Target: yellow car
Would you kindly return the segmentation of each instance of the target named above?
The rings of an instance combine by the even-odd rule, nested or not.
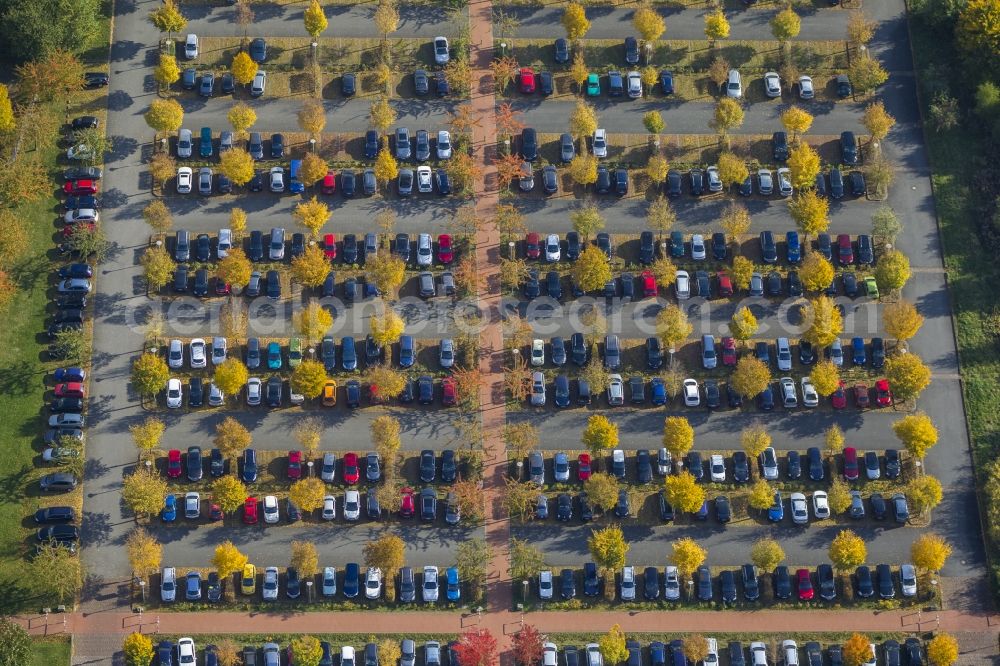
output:
[[[256,585],[256,569],[254,565],[250,563],[248,563],[244,566],[241,578],[241,590],[244,595],[252,595],[255,593]]]
[[[336,405],[337,397],[337,383],[333,380],[327,380],[323,388],[322,395],[322,402],[323,406],[331,407]]]

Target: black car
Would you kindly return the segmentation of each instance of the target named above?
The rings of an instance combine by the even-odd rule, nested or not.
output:
[[[537,74],[538,88],[541,95],[548,96],[554,93],[553,78],[551,72],[546,71],[542,71]]]
[[[779,599],[790,599],[792,588],[788,567],[784,565],[780,565],[775,568],[772,578],[773,578],[775,596]]]
[[[547,292],[550,297],[556,300],[561,300],[562,294],[560,275],[557,271],[549,271],[546,275]]]
[[[203,403],[204,388],[203,387],[203,380],[199,377],[192,377],[189,382],[188,395],[188,401],[189,407],[200,407]]]
[[[432,521],[436,519],[437,496],[435,488],[426,487],[421,490],[420,497],[420,508],[421,520],[428,521]]]
[[[197,446],[192,446],[187,449],[186,463],[187,477],[189,481],[197,481],[201,479],[203,475],[202,455],[201,448]]]
[[[457,474],[457,463],[455,450],[451,449],[446,449],[442,451],[441,460],[441,481],[447,483],[452,483],[456,480]]]
[[[534,128],[527,127],[522,130],[521,137],[521,155],[524,160],[533,161],[538,158],[538,151],[537,134]]]
[[[57,398],[50,403],[49,408],[50,412],[54,414],[67,413],[79,413],[83,412],[84,402],[81,398]]]
[[[787,475],[789,479],[796,480],[800,478],[801,474],[801,461],[799,451],[788,451],[786,455],[787,469]]]
[[[893,578],[891,569],[888,564],[877,564],[875,576],[877,584],[880,599],[891,599],[895,597],[895,591]]]
[[[757,402],[758,408],[762,411],[771,411],[774,407],[774,402],[773,387],[769,384],[757,397]]]
[[[378,132],[374,130],[368,130],[365,135],[364,146],[364,158],[370,160],[376,158],[379,150],[379,139]]]
[[[435,480],[436,472],[436,462],[433,450],[422,450],[420,457],[420,480],[424,483],[430,483]]]
[[[670,95],[674,93],[674,86],[673,75],[671,71],[661,70],[659,73],[659,79],[662,91],[664,95]]]
[[[841,74],[836,77],[836,89],[838,97],[845,98],[852,94],[852,89],[849,78],[846,74]]]
[[[779,162],[786,162],[789,156],[789,147],[787,133],[783,131],[779,131],[774,133],[772,137],[772,144],[773,158]]]
[[[570,58],[569,43],[567,39],[563,38],[559,38],[555,40],[554,47],[554,58],[555,62],[561,64],[568,63]]]
[[[703,463],[701,455],[698,451],[689,451],[687,458],[687,464],[688,472],[698,481],[702,480],[704,474]]]
[[[704,385],[706,407],[710,409],[718,409],[721,405],[721,394],[718,383],[714,380],[705,380]]]
[[[781,296],[783,291],[783,281],[780,273],[776,271],[772,271],[767,275],[765,283],[767,295],[774,297]]]
[[[524,297],[529,300],[532,300],[539,297],[541,290],[538,271],[533,269],[529,271],[528,278],[525,283],[523,289]]]
[[[210,451],[210,476],[214,478],[218,478],[224,475],[225,471],[225,461],[222,455],[221,449],[217,448],[212,448]]]
[[[601,232],[596,235],[596,245],[605,255],[610,261],[612,258],[612,250],[610,236],[608,232]]]
[[[704,190],[704,172],[699,168],[695,168],[690,171],[690,180],[691,194],[695,196],[700,196]]]
[[[805,644],[805,650],[807,662],[807,666],[824,666],[824,662],[822,653],[822,649],[819,642],[811,641]]]
[[[810,365],[814,363],[816,359],[815,349],[811,343],[805,340],[800,340],[799,345],[799,360],[802,365]]]
[[[623,196],[628,193],[629,185],[629,180],[628,171],[624,168],[615,168],[613,176],[613,182],[616,196]]]
[[[762,259],[763,263],[772,264],[777,263],[777,247],[773,232],[765,230],[761,232],[759,237]]]
[[[107,86],[109,82],[109,76],[107,73],[99,72],[86,72],[84,75],[84,88],[95,88]]]
[[[383,349],[376,341],[373,335],[369,334],[366,338],[365,343],[365,355],[366,365],[370,367],[381,363],[383,359]]]
[[[844,193],[844,181],[842,172],[837,167],[830,170],[830,196],[835,199],[843,198]]]
[[[873,580],[870,568],[863,564],[856,569],[855,577],[856,581],[855,586],[855,593],[862,598],[868,598],[874,595],[874,591]]]
[[[748,197],[753,194],[753,175],[748,174],[741,184],[738,191],[741,196]]]
[[[645,396],[644,389],[645,385],[644,380],[641,376],[637,376],[629,378],[630,396],[631,402],[634,404],[642,404],[645,400]]]
[[[842,162],[847,165],[855,165],[858,161],[858,144],[854,133],[850,131],[844,131],[840,137],[840,143]]]
[[[271,150],[270,154],[272,159],[279,159],[284,157],[285,143],[283,134],[277,133],[271,135]]]
[[[643,484],[651,482],[652,477],[652,467],[651,458],[649,450],[641,449],[636,452],[636,470],[638,482]]]
[[[209,261],[211,254],[211,238],[206,234],[201,234],[197,236],[194,249],[194,255],[196,260],[200,262],[205,262]]]
[[[341,80],[341,92],[343,96],[348,97],[355,95],[356,91],[356,74],[347,72],[343,74]]]
[[[583,333],[575,333],[571,336],[570,343],[570,350],[572,362],[576,365],[581,367],[586,365],[588,356],[587,345]]]
[[[608,167],[600,164],[597,169],[597,178],[594,184],[596,194],[606,194],[610,192],[612,187],[611,178],[611,173]]]
[[[434,395],[433,386],[433,379],[428,376],[421,376],[418,380],[418,402],[421,404],[432,404]],[[423,455],[421,460],[423,465]],[[433,453],[430,454],[433,458]]]
[[[666,496],[665,490],[661,490],[658,494],[659,513],[661,521],[668,522],[674,520],[675,514],[672,506],[669,502]]]
[[[233,94],[235,91],[235,80],[233,74],[229,72],[225,72],[221,77],[221,92],[224,94]]]
[[[263,241],[263,232],[256,230],[250,232],[248,256],[251,261],[262,261],[264,256]]]
[[[420,95],[426,95],[429,91],[429,79],[426,71],[422,69],[416,69],[413,76],[415,94]]]
[[[72,507],[66,506],[55,506],[37,510],[34,515],[34,521],[38,524],[51,524],[73,522],[75,519],[75,511]]]
[[[810,447],[807,452],[808,463],[809,467],[809,476],[812,481],[820,481],[824,479],[825,475],[823,461],[819,447]]]
[[[302,255],[305,251],[305,241],[304,234],[300,233],[293,233],[290,249],[290,259],[294,259],[297,257]]]
[[[856,197],[866,196],[867,192],[865,179],[863,173],[859,171],[852,171],[849,175],[852,195]]]
[[[571,261],[578,260],[581,250],[580,235],[574,231],[572,232],[568,232],[566,238],[566,258]]]
[[[450,94],[450,87],[445,72],[440,70],[435,72],[434,76],[435,82],[435,92],[438,97],[443,97]]]
[[[281,406],[283,387],[283,382],[280,376],[275,375],[268,379],[265,386],[265,399],[268,405],[273,408],[277,408]]]
[[[817,569],[817,576],[819,584],[819,593],[821,598],[828,601],[835,599],[837,595],[836,586],[833,569],[830,564],[820,564]]]
[[[265,285],[266,283],[266,294],[268,297],[276,300],[280,298],[281,294],[281,289],[279,273],[275,270],[269,270],[266,274]]]
[[[846,272],[842,274],[842,278],[845,294],[850,297],[856,296],[858,292],[858,282],[855,273],[851,272]]]
[[[921,647],[920,640],[916,638],[911,637],[904,640],[904,653],[905,666],[923,666],[924,661]]]
[[[248,53],[252,60],[257,63],[262,63],[266,61],[267,57],[267,45],[265,39],[261,38],[254,38],[249,45]]]
[[[733,571],[726,569],[720,574],[720,582],[722,601],[725,603],[734,603],[737,598],[737,589],[736,578]]]
[[[726,523],[730,522],[732,516],[730,503],[727,496],[718,496],[715,500],[715,507],[717,520],[722,523]]]
[[[725,234],[721,232],[716,232],[712,234],[711,245],[713,258],[718,261],[724,261],[727,256],[727,244]]]
[[[649,566],[644,569],[643,578],[643,593],[646,600],[655,600],[659,598],[660,590],[660,581],[657,567]]]
[[[255,449],[249,448],[244,450],[243,459],[243,466],[241,478],[246,483],[256,482],[258,474],[257,457]]]
[[[570,396],[569,379],[566,375],[562,374],[556,377],[553,384],[554,390],[554,402],[557,407],[564,408],[570,406]]]
[[[826,233],[822,233],[817,235],[817,249],[822,256],[828,261],[832,261],[832,244],[830,235]]]
[[[873,247],[871,237],[865,234],[858,235],[857,254],[856,259],[858,264],[863,265],[870,265],[874,263]]]
[[[741,568],[741,574],[744,591],[744,598],[749,601],[756,601],[759,597],[759,581],[756,568],[753,564],[744,564]]]
[[[788,295],[794,297],[801,296],[803,292],[802,283],[797,271],[792,270],[788,272]]]
[[[618,500],[615,506],[614,512],[617,517],[622,518],[626,518],[630,516],[630,506],[629,491],[624,488],[620,488],[618,495]]]
[[[567,493],[560,493],[557,498],[557,509],[556,516],[559,521],[569,521],[572,517],[572,497]]]
[[[651,369],[657,369],[661,367],[663,362],[663,352],[661,343],[659,338],[655,337],[649,337],[646,341],[646,354],[647,366]]]
[[[820,171],[816,176],[814,182],[814,186],[817,196],[824,198],[827,196],[827,191],[825,175]]]
[[[639,50],[638,43],[635,37],[625,37],[624,45],[625,55],[625,62],[630,65],[636,65],[639,61]]]
[[[885,520],[887,516],[887,506],[883,496],[879,493],[873,493],[869,499],[870,504],[872,508],[872,515],[877,520]]]
[[[672,169],[668,171],[665,187],[668,197],[673,198],[681,197],[682,191],[682,177],[679,171]]]
[[[584,566],[584,584],[583,591],[585,596],[597,596],[600,592],[601,582],[596,564],[593,562],[586,562]]]
[[[347,169],[341,172],[341,191],[344,197],[351,198],[356,194],[356,175],[354,171],[355,170]]]
[[[562,598],[566,600],[572,599],[576,596],[575,573],[573,569],[567,568],[561,569],[560,578],[560,593]],[[457,666],[457,662],[451,662],[454,664]]]
[[[733,477],[735,482],[741,483],[745,483],[749,481],[749,466],[747,454],[742,451],[737,451],[733,453]]]
[[[553,337],[550,342],[551,358],[552,363],[558,367],[565,365],[567,359],[567,355],[565,342],[562,337]]]
[[[639,259],[642,264],[647,265],[651,264],[655,258],[655,243],[652,231],[643,231],[640,235]]]
[[[887,479],[895,479],[900,476],[901,466],[899,451],[896,449],[887,449],[884,454],[885,462],[885,474]]]
[[[712,601],[714,595],[711,572],[708,566],[702,566],[698,567],[696,574],[697,596],[700,601]]]

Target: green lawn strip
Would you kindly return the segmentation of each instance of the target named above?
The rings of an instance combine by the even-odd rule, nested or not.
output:
[[[843,643],[853,634],[849,632],[805,632],[783,631],[779,634],[714,632],[710,634],[719,641],[720,657],[728,660],[727,642],[738,641],[744,643],[744,650],[751,641],[763,641],[769,644],[770,659],[775,662],[780,661],[777,657],[781,642],[788,639],[797,641],[800,647],[806,642],[817,641],[824,647]],[[598,642],[605,634],[597,633],[550,633],[547,638],[559,645],[576,645],[581,647],[586,644]],[[668,642],[675,639],[683,639],[688,633],[651,633],[627,632],[627,637],[647,643],[653,641]],[[872,642],[881,643],[887,640],[901,641],[913,634],[903,632],[865,632]]]
[[[976,197],[969,185],[976,162],[968,157],[979,155],[989,143],[971,128],[977,125],[959,124],[956,128],[943,132],[926,131],[926,137],[931,158],[935,205],[942,237],[960,361],[963,393],[975,468],[980,471],[1000,454],[1000,412],[995,408],[1000,400],[1000,386],[995,379],[1000,373],[1000,360],[996,353],[997,335],[995,286],[998,272],[995,257],[987,245],[969,239],[978,239]],[[916,68],[930,80],[943,68],[958,71],[961,67],[949,40],[941,40],[936,30],[926,27],[921,20],[915,19],[910,22]],[[1000,552],[997,544],[986,538],[988,554],[993,575],[993,590],[1000,579]],[[921,99],[925,118],[932,93],[925,91]],[[984,480],[981,475],[976,475],[981,484]]]
[[[69,666],[71,657],[71,643],[68,636],[47,638],[32,637],[32,653],[31,660],[28,666]]]
[[[423,645],[426,641],[438,641],[443,649],[447,643],[458,638],[457,634],[412,634],[402,633],[392,634],[325,633],[321,634],[309,634],[320,640],[329,642],[338,653],[341,646],[353,646],[360,654],[368,642],[378,642],[383,639],[399,640],[412,639],[417,643],[417,663],[422,663],[424,654]],[[241,646],[255,646],[259,649],[266,643],[271,642],[278,643],[283,649],[289,645],[292,639],[304,635],[283,633],[267,634],[229,634],[206,633],[190,635],[194,638],[198,651],[203,650],[205,646],[210,644],[217,645],[229,639]],[[157,641],[166,640],[175,642],[183,636],[166,634],[151,637],[156,645]],[[405,624],[405,611],[400,616],[401,622]]]

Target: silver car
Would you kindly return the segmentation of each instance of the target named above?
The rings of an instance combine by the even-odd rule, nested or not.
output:
[[[445,369],[454,367],[455,355],[454,343],[453,339],[445,338],[440,341],[439,350],[439,362],[441,367]]]
[[[757,174],[758,178],[758,192],[763,195],[769,195],[773,194],[773,180],[771,171],[767,169],[759,169]]]
[[[254,97],[259,97],[264,94],[266,85],[266,72],[262,70],[258,70],[255,75],[251,85],[250,95]]]
[[[201,167],[199,170],[198,186],[200,195],[210,195],[212,192],[212,184],[213,172],[211,168],[207,167]]]
[[[543,372],[535,372],[532,376],[532,390],[530,398],[530,404],[533,406],[544,406],[546,403],[546,393],[545,378]]]
[[[567,163],[573,160],[575,156],[575,144],[572,136],[568,133],[563,133],[560,138],[561,161]]]

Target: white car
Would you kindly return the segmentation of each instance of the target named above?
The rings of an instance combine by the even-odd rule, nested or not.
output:
[[[79,144],[68,148],[66,155],[67,159],[72,160],[88,160],[93,158],[93,152],[89,145],[85,144]]]
[[[438,578],[438,567],[429,565],[423,567],[422,600],[426,603],[432,603],[437,601],[439,593]]]
[[[247,394],[246,401],[248,406],[258,406],[261,404],[262,390],[262,379],[255,377],[248,378],[247,387]]]
[[[779,379],[779,384],[784,408],[794,408],[798,406],[798,399],[794,380],[790,377],[783,377]]]
[[[273,495],[266,495],[263,500],[262,506],[264,522],[268,524],[275,524],[279,522],[279,510],[277,497]]]
[[[322,515],[322,519],[331,521],[336,518],[336,503],[334,495],[327,495],[323,497]]]
[[[256,73],[252,82],[250,92],[252,97],[259,97],[264,94],[266,86],[266,72],[262,70],[258,70]]]
[[[178,653],[178,663],[181,665],[192,665],[196,663],[197,658],[194,640],[189,637],[179,638],[177,643]]]
[[[778,186],[780,195],[784,197],[790,197],[793,193],[793,188],[791,180],[791,174],[790,169],[786,167],[782,167],[777,170]]]
[[[784,640],[782,643],[782,648],[785,666],[799,666],[798,651],[796,642],[792,640]]]
[[[545,359],[545,344],[543,339],[533,339],[531,346],[530,362],[532,366],[540,366],[544,365]]]
[[[593,155],[598,158],[603,158],[607,157],[607,137],[606,130],[602,128],[599,128],[595,130],[593,137]]]
[[[767,96],[771,98],[776,98],[781,96],[780,76],[775,72],[767,72],[764,76],[764,85]]]
[[[751,666],[767,666],[767,647],[765,643],[757,641],[759,642],[751,642],[750,644]]]
[[[193,170],[189,167],[179,167],[177,173],[177,192],[183,194],[189,194],[192,190]]]
[[[710,458],[710,466],[711,478],[713,482],[726,482],[726,470],[723,456],[719,454],[713,454]]]
[[[418,193],[431,193],[433,190],[431,166],[423,165],[417,167],[416,171],[417,189]]]
[[[801,378],[800,382],[802,394],[803,404],[806,407],[817,407],[819,402],[819,396],[809,376]]]
[[[771,170],[761,168],[757,171],[758,182],[758,192],[763,195],[771,195],[773,192],[773,179]]]
[[[670,601],[680,599],[681,587],[680,588],[679,572],[676,566],[665,566],[664,575],[665,573],[664,594],[665,599]]]
[[[552,600],[554,591],[553,580],[553,575],[551,570],[541,570],[538,575],[538,584],[539,598],[543,600]]]
[[[801,99],[814,99],[814,91],[813,82],[810,76],[799,76],[799,95]]]
[[[708,652],[703,661],[704,666],[718,666],[719,662],[718,647],[717,639],[713,637],[708,637],[706,641],[708,648]]]
[[[190,158],[192,155],[193,145],[192,134],[191,130],[182,128],[178,131],[177,148],[177,156],[180,158]]]
[[[831,514],[829,505],[827,492],[823,491],[815,491],[812,497],[814,517],[818,519],[825,519],[829,518]]]
[[[452,148],[449,131],[445,130],[440,130],[437,135],[436,148],[437,160],[443,160],[450,159],[452,155]]]
[[[323,596],[330,597],[335,596],[337,591],[337,576],[336,567],[328,567],[323,568],[322,587],[322,592]]]
[[[168,356],[168,367],[172,369],[183,368],[183,341],[174,338],[169,344],[167,356]]]
[[[418,235],[417,248],[417,263],[419,266],[426,267],[431,265],[433,261],[433,251],[432,240],[430,234],[422,233]]]
[[[558,262],[561,258],[561,249],[559,236],[555,234],[549,234],[546,239],[545,246],[545,257],[547,262]]]
[[[627,75],[627,92],[629,97],[633,99],[641,98],[643,93],[641,76],[638,71],[630,71]]]
[[[723,184],[720,177],[718,167],[713,165],[708,167],[706,170],[707,180],[707,184],[709,192],[721,192],[723,189]]]
[[[543,650],[542,659],[542,666],[557,666],[558,662],[558,649],[555,643],[549,642],[544,642],[542,646]]]
[[[189,492],[185,494],[185,518],[192,519],[196,519],[200,517],[200,508],[201,506],[199,493],[195,492]]]
[[[189,60],[197,58],[199,53],[199,41],[197,35],[193,33],[187,35],[184,48],[185,58]]]
[[[691,251],[692,259],[700,261],[706,259],[706,249],[703,234],[693,234],[691,241]]]
[[[212,344],[212,365],[218,365],[224,362],[227,356],[227,341],[225,337],[214,337]]]
[[[200,338],[191,339],[190,346],[190,364],[192,368],[205,368],[207,364],[206,343],[204,339]]]
[[[797,492],[790,495],[790,505],[794,524],[808,524],[808,509],[805,494]]]
[[[448,63],[450,59],[449,44],[448,39],[443,36],[435,37],[433,44],[435,63],[439,65],[443,65]]]
[[[183,392],[181,380],[177,378],[170,378],[167,383],[166,392],[166,398],[167,408],[181,408],[183,400]]]
[[[340,666],[355,666],[355,649],[351,646],[342,646],[340,654]],[[275,662],[275,666],[279,666],[279,662]],[[270,666],[268,663],[263,666]]]
[[[377,599],[381,596],[382,582],[382,573],[381,569],[374,567],[369,567],[366,572],[365,585],[365,595],[367,599]]]
[[[67,211],[64,216],[64,220],[65,224],[70,224],[94,222],[98,222],[100,217],[99,212],[95,209],[75,209],[77,210]]]
[[[691,294],[690,289],[690,277],[688,272],[683,270],[677,270],[675,276],[675,287],[678,300],[684,300],[689,299]]]
[[[165,602],[171,602],[175,600],[176,594],[176,569],[173,567],[167,567],[162,570],[160,591],[161,593],[161,600]]]
[[[217,257],[220,259],[227,257],[232,247],[232,232],[229,228],[224,228],[219,230],[217,242]]]
[[[278,596],[278,582],[279,572],[277,567],[267,567],[264,572],[262,590],[262,595],[264,600],[276,600]]]
[[[726,84],[726,93],[727,97],[735,99],[742,99],[742,86],[740,73],[735,69],[731,69],[728,74]]]
[[[280,193],[283,192],[285,188],[284,181],[284,169],[281,167],[273,167],[270,171],[270,192]]]
[[[685,405],[689,407],[698,407],[700,404],[700,393],[697,380],[691,378],[683,380],[683,392]]]
[[[607,398],[610,406],[620,406],[624,404],[624,383],[621,374],[610,374],[608,378]]]
[[[217,385],[213,382],[211,382],[209,390],[209,396],[208,401],[210,406],[223,406],[225,399],[225,395]]]
[[[621,575],[620,594],[621,601],[634,601],[636,597],[636,583],[635,570],[633,566],[624,566]]]
[[[345,520],[352,522],[359,520],[360,516],[360,493],[356,490],[347,490],[344,497],[343,514]]]
[[[900,579],[903,597],[912,597],[916,595],[917,591],[917,581],[915,568],[913,564],[902,564],[900,567]]]
[[[863,662],[862,666],[877,666],[876,646],[873,642],[869,644],[870,654],[870,658]]]

